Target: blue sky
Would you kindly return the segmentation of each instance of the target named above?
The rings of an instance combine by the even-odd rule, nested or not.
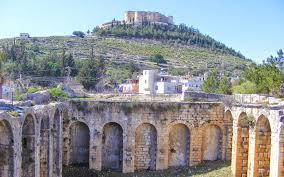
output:
[[[158,11],[167,15],[173,15],[176,24],[184,23],[197,28],[203,33],[209,35],[231,47],[242,52],[247,57],[259,62],[266,58],[272,54],[276,55],[277,50],[284,47],[284,0],[176,0],[135,0],[137,1],[129,0],[67,0],[0,0],[0,38],[4,38],[18,36],[20,32],[27,32],[34,36],[69,35],[75,30],[87,31],[88,29],[92,30],[95,26],[114,18],[118,19],[122,19],[125,10],[139,10]]]

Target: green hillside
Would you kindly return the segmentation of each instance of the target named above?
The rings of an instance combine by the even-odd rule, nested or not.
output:
[[[210,70],[212,68],[218,68],[220,71],[225,70],[234,75],[239,75],[244,68],[251,63],[251,61],[237,56],[216,50],[211,50],[196,46],[191,46],[180,44],[172,44],[156,40],[131,38],[107,37],[94,35],[83,38],[70,36],[33,37],[28,40],[21,40],[18,38],[0,39],[0,45],[3,51],[7,53],[8,60],[5,66],[6,72],[9,73],[9,77],[17,78],[20,74],[23,76],[51,76],[56,77],[61,76],[65,76],[62,64],[62,57],[65,60],[74,59],[76,64],[76,72],[72,75],[77,77],[78,71],[86,59],[95,58],[99,58],[103,60],[106,65],[106,72],[103,73],[108,79],[110,85],[122,82],[123,80],[132,76],[135,72],[139,72],[143,69],[163,68],[168,69],[171,74],[186,74],[189,72],[195,74]],[[157,54],[161,54],[167,62],[166,64],[159,64],[149,61],[150,57]]]

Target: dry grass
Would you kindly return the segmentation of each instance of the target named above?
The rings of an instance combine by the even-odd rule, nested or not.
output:
[[[96,172],[89,170],[85,167],[72,167],[64,168],[63,171],[63,177],[97,177],[231,177],[232,175],[231,173],[230,162],[216,161],[214,162],[207,162],[202,164],[195,167],[186,168],[182,169],[171,169],[159,171],[144,171],[126,174],[124,174],[117,172]]]

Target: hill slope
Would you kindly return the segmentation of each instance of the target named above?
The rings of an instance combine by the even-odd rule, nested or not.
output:
[[[107,37],[90,36],[83,38],[68,36],[53,36],[49,37],[34,37],[27,41],[23,41],[18,38],[15,38],[15,43],[25,47],[29,57],[41,58],[49,55],[54,52],[57,56],[61,55],[63,48],[69,53],[73,54],[74,58],[78,60],[81,59],[86,59],[90,57],[92,49],[93,47],[93,54],[97,56],[102,56],[107,60],[119,64],[123,64],[131,62],[138,66],[139,69],[154,68],[159,68],[156,64],[148,61],[149,57],[156,54],[160,54],[164,56],[168,63],[162,66],[169,68],[170,72],[181,71],[187,72],[190,71],[205,71],[215,67],[229,71],[236,71],[236,73],[245,68],[251,61],[235,56],[229,54],[225,54],[217,51],[211,51],[205,48],[198,47],[194,46],[176,45],[161,42],[152,40],[140,39],[131,39]],[[14,43],[14,39],[0,39],[0,46],[10,46]]]

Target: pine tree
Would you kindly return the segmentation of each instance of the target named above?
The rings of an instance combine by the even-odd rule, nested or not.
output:
[[[203,91],[207,93],[217,93],[218,89],[219,82],[218,79],[218,74],[216,69],[214,69],[209,73],[208,77],[204,82],[202,88]]]
[[[231,94],[232,92],[231,87],[232,89],[232,85],[229,78],[227,76],[223,76],[220,81],[218,91],[218,93],[223,94]]]

